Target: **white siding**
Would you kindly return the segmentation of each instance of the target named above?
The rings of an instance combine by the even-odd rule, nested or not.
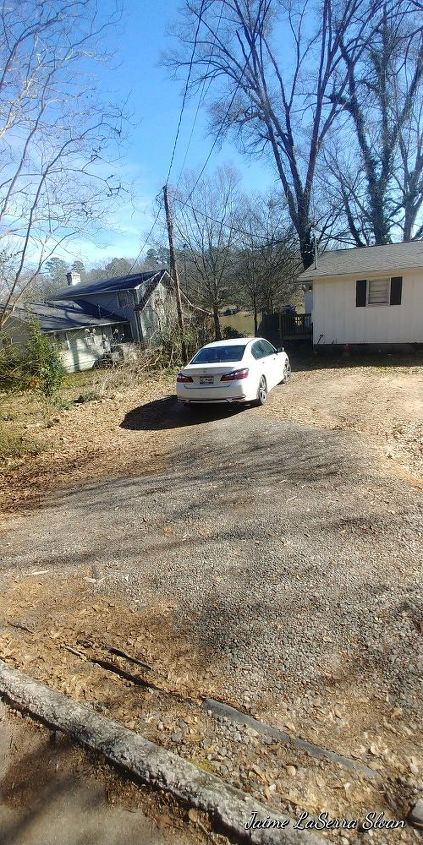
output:
[[[58,341],[64,368],[68,372],[75,372],[90,369],[94,366],[95,362],[101,358],[110,348],[110,344],[113,326],[105,326],[101,329],[97,328],[91,331],[81,330],[74,330],[58,335]]]
[[[313,291],[312,289],[310,290],[306,290],[304,293],[304,313],[307,314],[312,314],[313,310]]]
[[[333,344],[366,344],[423,343],[423,269],[418,270],[398,271],[392,272],[393,276],[403,275],[401,305],[375,305],[363,307],[356,307],[356,280],[366,274],[349,276],[315,279],[313,285],[313,343],[322,345]],[[378,274],[367,274],[367,280],[388,275],[386,272]]]
[[[169,318],[176,318],[176,303],[175,298],[169,288],[164,285],[161,281],[155,289],[149,298],[146,304],[140,313],[140,318],[144,343],[159,341],[158,334],[161,325],[166,323]]]
[[[2,329],[2,337],[0,343],[7,343],[7,338],[10,338],[12,343],[20,345],[25,343],[28,341],[30,334],[29,325],[23,321],[16,319],[12,316],[11,316],[4,325]]]

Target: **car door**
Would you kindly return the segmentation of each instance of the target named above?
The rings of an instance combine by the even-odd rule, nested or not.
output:
[[[276,349],[271,343],[262,338],[261,343],[266,360],[266,366],[268,382],[268,387],[269,391],[273,387],[278,384],[282,377],[281,368],[281,361]]]
[[[263,339],[259,339],[253,345],[251,351],[253,356],[257,362],[257,383],[262,375],[265,375],[268,390],[270,390],[274,384],[274,368],[271,356],[268,347],[271,347],[271,352],[274,348]]]

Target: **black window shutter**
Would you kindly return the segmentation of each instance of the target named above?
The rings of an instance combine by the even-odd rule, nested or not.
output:
[[[391,277],[390,301],[390,305],[397,305],[401,304],[402,290],[402,277]]]
[[[367,280],[356,280],[356,307],[366,307],[366,296]]]

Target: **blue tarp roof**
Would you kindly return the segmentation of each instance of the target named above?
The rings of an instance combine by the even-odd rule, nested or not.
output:
[[[167,271],[163,269],[158,271],[150,271],[141,273],[137,273],[115,278],[100,280],[89,284],[79,283],[75,285],[70,285],[56,294],[59,299],[77,299],[81,296],[84,297],[88,295],[111,291],[134,289],[150,281],[154,278],[157,284]]]
[[[98,308],[85,302],[81,303],[69,300],[54,300],[44,303],[29,303],[24,306],[14,308],[13,317],[28,322],[35,318],[43,331],[64,331],[72,329],[100,326],[115,323],[127,323],[123,318],[102,309],[100,315]]]

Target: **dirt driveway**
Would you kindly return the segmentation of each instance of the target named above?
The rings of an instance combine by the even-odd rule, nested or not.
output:
[[[65,412],[45,434],[54,438],[48,456],[9,470],[9,480],[26,476],[34,485],[27,500],[33,506],[45,481],[52,493],[31,509],[8,516],[2,527],[1,657],[74,697],[92,701],[98,708],[287,812],[328,810],[333,816],[360,817],[370,808],[401,819],[423,783],[422,722],[419,657],[422,643],[422,471],[423,370],[415,365],[301,369],[299,364],[290,385],[277,388],[265,409],[201,411],[190,416],[164,388],[152,400],[137,402],[135,393]],[[367,764],[379,776],[372,780],[360,773],[309,755],[218,718],[201,704],[205,696],[220,699],[290,733]],[[142,687],[122,676],[123,668],[148,680]],[[418,834],[409,829],[396,835],[411,843]],[[61,467],[56,491],[50,467]],[[75,477],[87,482],[81,486],[61,486]],[[385,834],[375,832],[373,841],[385,843]],[[63,460],[65,436],[70,467]],[[91,442],[89,430],[103,433]]]

